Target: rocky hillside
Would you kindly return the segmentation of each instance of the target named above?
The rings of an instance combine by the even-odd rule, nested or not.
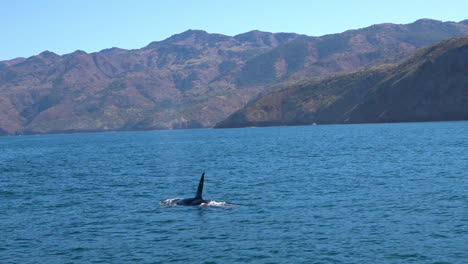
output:
[[[460,37],[447,40],[422,49],[409,59],[399,64],[376,67],[352,73],[335,75],[327,78],[305,81],[266,95],[259,98],[217,125],[218,128],[227,127],[261,126],[280,125],[294,125],[344,123],[402,122],[421,121],[468,120],[468,37]]]
[[[46,51],[36,56],[0,62],[0,135],[90,131],[163,129],[210,127],[240,108],[255,96],[268,90],[273,83],[300,79],[340,72],[344,72],[382,63],[396,62],[411,55],[420,47],[456,36],[468,35],[468,21],[456,23],[423,19],[407,25],[383,24],[321,37],[311,37],[290,33],[272,33],[253,31],[232,37],[195,30],[190,30],[136,50],[128,50],[113,48],[90,54],[80,51],[62,56]]]

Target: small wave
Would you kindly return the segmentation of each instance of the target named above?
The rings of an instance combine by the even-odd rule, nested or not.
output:
[[[219,207],[228,207],[232,205],[226,202],[222,202],[222,201],[220,202],[212,200],[207,203],[200,204],[202,205],[200,206],[204,206]]]
[[[171,206],[177,205],[177,202],[181,200],[183,198],[172,198],[168,199],[165,200],[161,201],[160,200],[160,205]]]
[[[203,203],[198,206],[200,206],[207,207],[205,206],[212,207],[228,207],[232,205],[226,202],[218,201],[210,200],[212,201],[208,201],[208,203]],[[159,204],[165,206],[173,206],[177,205],[178,201],[182,200],[184,198],[171,198],[167,199],[162,201],[161,200]]]

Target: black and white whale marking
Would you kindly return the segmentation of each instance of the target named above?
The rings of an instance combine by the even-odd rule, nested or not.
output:
[[[191,206],[197,206],[204,203],[207,204],[209,201],[204,200],[202,196],[203,188],[204,184],[204,180],[205,172],[203,172],[201,177],[199,183],[196,194],[194,198],[185,198],[178,201],[177,202],[176,204],[178,205]]]

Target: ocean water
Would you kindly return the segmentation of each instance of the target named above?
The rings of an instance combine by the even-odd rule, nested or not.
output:
[[[210,129],[192,130],[108,133],[7,137],[0,137],[0,263],[298,263],[468,263],[468,122],[342,125],[254,128],[217,130]],[[200,175],[206,171],[204,198],[213,201],[207,205],[192,207],[172,206],[168,199],[194,196]]]

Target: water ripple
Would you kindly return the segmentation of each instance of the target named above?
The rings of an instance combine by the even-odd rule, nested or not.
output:
[[[468,146],[468,122],[442,122],[436,123],[324,126],[218,130],[194,130],[56,135],[31,137],[0,137],[0,263],[351,263],[465,263],[467,258],[468,230],[467,160]],[[164,199],[194,193],[200,171],[207,171],[204,196],[215,199],[205,205],[193,207],[174,206],[178,198]]]

